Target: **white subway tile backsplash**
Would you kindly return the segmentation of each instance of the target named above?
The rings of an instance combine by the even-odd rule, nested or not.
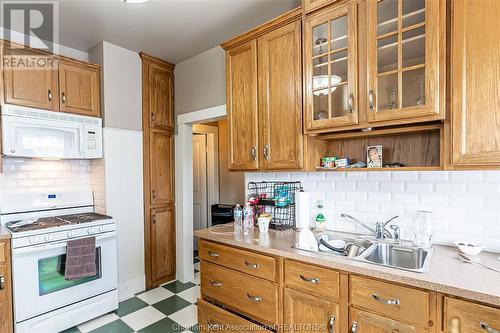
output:
[[[439,243],[450,243],[455,240],[466,240],[478,241],[489,249],[500,251],[500,171],[434,171],[408,172],[404,171],[380,172],[376,171],[364,172],[351,172],[303,173],[246,173],[247,181],[272,180],[271,174],[275,176],[274,180],[282,180],[284,175],[291,180],[301,180],[306,191],[311,191],[311,198],[321,198],[325,200],[329,228],[339,230],[364,232],[366,231],[341,218],[340,213],[347,213],[370,223],[381,221],[395,215],[400,216],[397,221],[407,239],[411,238],[413,227],[413,215],[418,210],[429,210],[433,212],[436,228],[434,240]],[[7,181],[0,178],[0,185]],[[312,205],[317,199],[311,199]],[[8,180],[16,182],[17,178]]]

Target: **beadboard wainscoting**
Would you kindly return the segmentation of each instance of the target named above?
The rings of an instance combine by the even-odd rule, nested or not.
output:
[[[55,161],[19,158],[3,158],[3,173],[0,173],[0,193],[4,194],[23,193],[38,193],[91,190],[91,181],[90,160],[63,160]]]
[[[490,250],[500,251],[500,171],[435,171],[415,172],[401,171],[369,172],[355,171],[353,172],[322,172],[304,173],[300,172],[284,173],[245,173],[246,183],[253,181],[297,180],[302,182],[303,190],[311,192],[311,225],[313,225],[314,207],[317,200],[322,200],[326,204],[327,228],[334,230],[365,233],[362,227],[346,221],[340,217],[340,213],[347,213],[359,219],[372,223],[385,220],[395,215],[401,216],[396,221],[402,229],[402,234],[405,239],[412,239],[412,218],[416,210],[429,210],[433,212],[435,223],[434,243],[449,244],[456,240],[470,240],[479,242]]]

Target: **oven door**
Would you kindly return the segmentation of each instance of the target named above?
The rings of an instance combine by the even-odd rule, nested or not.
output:
[[[96,276],[83,278],[69,281],[64,279],[64,267],[66,252],[66,242],[52,243],[16,249],[13,250],[13,274],[15,321],[20,322],[65,306],[72,304],[117,288],[117,264],[116,231],[96,236],[96,254],[97,272]]]

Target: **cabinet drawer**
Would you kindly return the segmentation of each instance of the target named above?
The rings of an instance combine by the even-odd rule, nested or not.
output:
[[[277,281],[277,261],[275,258],[267,256],[233,248],[226,246],[208,242],[200,240],[199,257],[203,260],[209,261],[233,269],[258,277],[273,281]]]
[[[393,318],[423,326],[427,326],[430,315],[429,296],[427,292],[377,281],[367,279],[359,277],[351,276],[350,283],[350,301],[352,305],[362,308],[371,310],[377,313]]]
[[[233,332],[238,332],[249,333],[257,331],[262,332],[271,332],[256,324],[246,320],[217,306],[200,299],[198,301],[198,323],[199,331]]]
[[[338,300],[339,296],[339,273],[335,271],[328,269],[301,263],[295,261],[285,260],[285,285],[290,288],[333,300]]]
[[[500,309],[485,306],[451,298],[445,296],[445,324],[445,332],[462,333],[473,333],[500,332]]]
[[[7,241],[0,241],[0,263],[5,263],[7,259],[7,255],[9,250],[8,248],[8,244],[9,245]]]
[[[201,261],[201,292],[204,297],[208,297],[216,302],[241,313],[251,318],[263,323],[272,325],[277,324],[278,318],[278,288],[277,284],[206,262],[207,261]]]

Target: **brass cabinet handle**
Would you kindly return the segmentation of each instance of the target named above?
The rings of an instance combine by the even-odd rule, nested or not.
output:
[[[254,161],[258,160],[257,159],[257,148],[254,146],[252,146],[251,149],[251,156]]]
[[[264,158],[269,161],[270,157],[269,152],[270,148],[269,150],[269,146],[270,145],[266,144],[263,149]]]
[[[383,304],[390,305],[399,305],[400,303],[401,302],[397,299],[394,299],[388,300],[381,297],[376,294],[372,294],[372,298],[377,301]]]
[[[331,315],[329,319],[328,328],[329,326],[329,333],[334,333],[334,326],[336,319],[335,315]]]
[[[254,264],[247,261],[245,261],[246,268],[247,267],[253,269],[257,269],[261,266],[258,264]]]
[[[66,103],[66,96],[64,92],[62,92],[62,96],[61,100],[62,98],[62,103]]]
[[[305,276],[301,274],[300,277],[303,281],[308,282],[314,284],[318,284],[320,283],[320,279],[318,278],[311,278],[305,277]]]
[[[495,329],[494,329],[487,324],[488,323],[480,322],[480,328],[485,331],[489,333],[500,333],[500,331]]]
[[[155,116],[154,112],[151,112],[151,122],[154,123],[155,121]]]
[[[210,280],[210,284],[215,287],[221,287],[223,285],[222,282],[214,280]]]
[[[4,290],[5,288],[5,278],[2,274],[2,276],[0,276],[0,290]]]
[[[355,333],[357,332],[358,324],[355,320],[354,322],[353,320],[351,328],[350,333]]]
[[[348,109],[350,113],[353,113],[354,109],[354,102],[353,95],[350,95],[349,99],[348,100]]]
[[[255,302],[260,302],[262,301],[262,297],[258,296],[253,296],[248,293],[247,294],[248,299],[249,299]]]
[[[374,91],[370,91],[369,94],[369,107],[372,111],[374,109],[375,105],[374,106],[375,95]]]
[[[52,101],[52,93],[50,89],[48,91],[48,101]]]
[[[208,255],[211,257],[219,257],[219,253],[210,251],[208,251]]]
[[[156,199],[156,192],[154,189],[152,192],[152,198],[155,199]]]
[[[156,215],[153,215],[152,222],[154,224],[156,224]]]

